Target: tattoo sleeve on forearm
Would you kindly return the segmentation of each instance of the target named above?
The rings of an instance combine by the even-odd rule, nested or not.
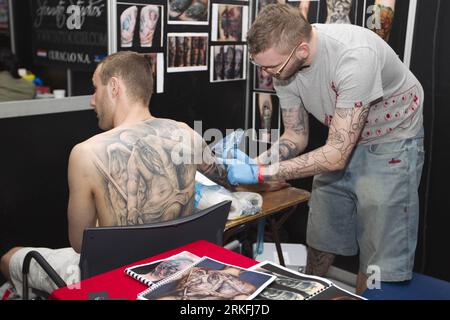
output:
[[[337,109],[330,125],[329,133],[327,141],[324,146],[293,159],[281,162],[277,172],[272,172],[275,170],[273,166],[266,168],[263,172],[264,180],[279,179],[284,179],[286,180],[306,177],[329,171],[333,171],[341,169],[345,166],[350,155],[360,136],[361,131],[364,126],[369,110],[369,106],[347,109]]]
[[[308,114],[303,106],[294,106],[296,107],[284,108],[282,110],[282,115],[285,132],[275,144],[271,148],[271,149],[260,157],[261,163],[269,163],[269,159],[274,159],[274,155],[278,155],[278,161],[284,161],[295,157],[305,149],[308,137],[309,125]]]
[[[227,188],[231,188],[231,187],[228,181],[226,167],[222,164],[217,163],[217,162],[206,142],[203,141],[203,160],[202,164],[200,164],[198,168],[200,172],[210,179],[219,184]]]

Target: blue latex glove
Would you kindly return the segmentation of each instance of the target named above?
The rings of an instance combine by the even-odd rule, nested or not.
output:
[[[234,164],[256,164],[255,160],[251,158],[245,153],[236,148],[237,149],[232,149],[229,154],[232,158],[226,158],[224,159],[220,157],[215,157],[218,161],[218,163],[227,165]]]
[[[236,148],[230,151],[232,158],[235,159],[241,163],[246,164],[256,164],[256,161],[249,157],[247,154]]]
[[[227,161],[227,174],[228,180],[232,185],[245,184],[258,184],[258,176],[259,166],[255,164],[244,164],[235,160],[235,162],[233,163]]]

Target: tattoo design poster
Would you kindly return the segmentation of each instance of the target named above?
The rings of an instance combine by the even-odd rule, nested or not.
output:
[[[248,11],[248,6],[244,5],[220,4],[212,4],[212,41],[232,42],[245,41],[248,29],[249,16]]]
[[[269,143],[271,142],[271,130],[280,130],[281,122],[281,115],[279,111],[279,102],[278,98],[275,94],[265,93],[258,93],[254,92],[253,97],[253,118],[252,127],[256,132],[257,136],[252,138],[255,139],[253,140]]]
[[[263,7],[270,4],[275,4],[279,3],[282,4],[286,4],[286,0],[256,0],[256,15],[260,12]]]
[[[0,33],[3,33],[9,35],[9,28],[8,9],[8,0],[0,0]]]
[[[164,6],[158,5],[132,2],[134,3],[117,2],[117,17],[119,21],[117,33],[118,37],[117,41],[119,49],[127,48],[126,49],[138,52],[144,52],[151,48],[161,49],[163,46],[163,24]]]
[[[45,1],[30,1],[31,5],[32,34],[31,36],[32,42],[33,58],[36,64],[43,65],[58,65],[76,70],[92,70],[107,54],[108,39],[107,30],[107,22],[108,2],[105,0],[73,1],[47,0]]]
[[[263,70],[259,66],[255,66],[253,67],[254,73],[254,90],[260,91],[275,92],[273,85],[273,77],[267,72]]]
[[[408,22],[409,0],[364,0],[362,7],[362,16],[364,17],[361,25],[375,32],[391,46],[402,59],[404,54],[406,35],[407,24]]]
[[[203,25],[208,25],[209,21],[209,0],[168,0],[168,24],[180,24]]]
[[[211,55],[210,82],[216,82],[240,80],[246,79],[246,69],[247,49],[246,45],[217,45],[211,47],[210,57]]]
[[[207,59],[208,37],[208,33],[168,33],[167,37],[168,49],[168,66],[167,71],[168,73],[194,71],[203,71],[207,70]]]
[[[318,0],[288,0],[288,4],[298,7],[301,12],[302,12],[304,17],[311,23],[317,23],[319,20],[319,7],[320,1]]]
[[[320,0],[257,0],[256,11],[256,16],[267,4],[278,4],[276,3],[285,4],[289,4],[290,6],[298,8],[300,10],[310,23],[317,23],[319,20],[319,8]]]
[[[364,13],[366,17],[363,22],[363,27],[364,26],[378,34],[381,38],[387,42],[389,42],[390,33],[394,22],[395,4],[396,0],[380,0],[370,1],[364,0],[365,4],[364,5],[365,11]]]
[[[149,60],[152,70],[154,90],[154,93],[163,93],[164,91],[164,54],[162,53],[144,53],[146,54],[142,54]]]
[[[319,15],[319,21],[317,21],[321,23],[334,24],[358,24],[358,14],[360,10],[361,0],[320,0]]]

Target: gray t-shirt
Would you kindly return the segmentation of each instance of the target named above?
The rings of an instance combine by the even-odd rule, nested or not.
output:
[[[360,144],[370,144],[401,140],[417,135],[422,127],[423,120],[422,109],[424,96],[422,86],[408,68],[404,65],[390,46],[375,33],[367,29],[353,25],[319,24],[313,24],[317,34],[317,52],[312,64],[298,72],[288,80],[275,80],[274,84],[282,109],[302,106],[317,119],[329,127],[336,108],[351,108],[369,104],[382,97],[382,101],[371,106],[367,121],[361,135]]]

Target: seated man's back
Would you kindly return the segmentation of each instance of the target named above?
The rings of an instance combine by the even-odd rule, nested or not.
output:
[[[99,226],[130,225],[170,220],[193,213],[193,199],[196,167],[192,161],[180,161],[175,164],[173,157],[177,155],[179,150],[191,150],[191,139],[180,136],[177,132],[188,131],[183,124],[167,119],[158,119],[154,118],[131,126],[119,127],[98,135],[84,142],[85,148],[89,149],[89,160],[92,164],[93,190]]]

